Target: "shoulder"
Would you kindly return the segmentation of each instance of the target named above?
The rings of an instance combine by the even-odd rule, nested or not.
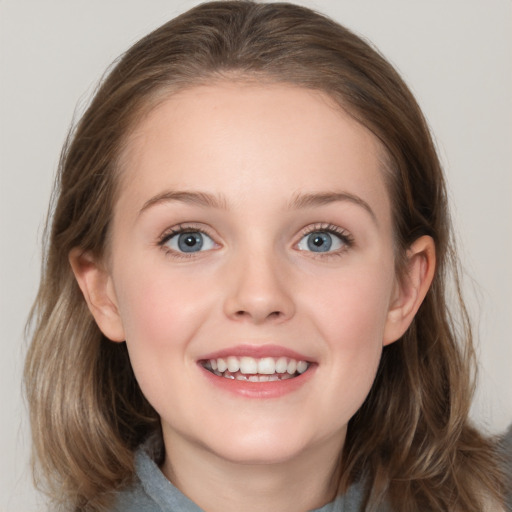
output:
[[[202,512],[202,510],[185,496],[163,475],[154,459],[154,451],[149,441],[139,448],[135,454],[135,460],[136,480],[133,485],[124,489],[117,494],[113,507],[108,512]]]
[[[116,497],[113,508],[110,509],[109,512],[162,512],[161,508],[144,490],[144,489],[140,481],[134,485],[119,492]]]

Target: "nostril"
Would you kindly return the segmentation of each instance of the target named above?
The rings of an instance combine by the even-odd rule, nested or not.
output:
[[[273,311],[267,314],[265,318],[278,318],[282,316],[282,312],[280,311]],[[243,310],[240,310],[236,311],[235,316],[240,318],[242,317],[249,316],[253,316],[247,311]]]

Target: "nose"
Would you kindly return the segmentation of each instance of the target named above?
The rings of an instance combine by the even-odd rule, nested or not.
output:
[[[228,279],[229,283],[228,290],[224,305],[225,314],[230,318],[237,321],[245,321],[257,324],[268,322],[280,323],[293,317],[295,313],[295,306],[291,292],[291,282],[285,271],[283,262],[279,262],[278,256],[253,255],[241,257],[230,265]]]

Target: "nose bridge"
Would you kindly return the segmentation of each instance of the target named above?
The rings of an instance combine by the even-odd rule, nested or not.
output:
[[[237,250],[230,262],[229,277],[230,284],[225,303],[225,313],[233,319],[242,320],[249,320],[255,323],[261,323],[265,321],[280,321],[290,318],[294,313],[294,304],[290,291],[290,282],[287,278],[285,258],[280,256],[274,246],[268,240],[265,242],[245,245]]]

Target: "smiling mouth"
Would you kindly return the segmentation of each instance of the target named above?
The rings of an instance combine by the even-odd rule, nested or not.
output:
[[[271,357],[256,358],[244,356],[244,357],[229,356],[225,358],[220,358],[205,360],[199,362],[202,367],[219,377],[223,377],[227,379],[252,382],[269,382],[292,379],[306,372],[312,364],[309,362],[286,357],[275,358]]]

